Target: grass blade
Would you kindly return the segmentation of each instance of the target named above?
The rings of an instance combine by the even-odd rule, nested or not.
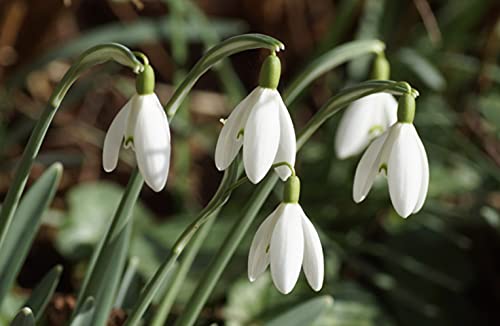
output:
[[[92,322],[93,317],[95,310],[95,302],[93,297],[88,297],[84,302],[80,310],[71,323],[70,326],[89,326],[93,325]]]
[[[333,297],[326,295],[328,296],[323,296],[314,298],[298,305],[268,322],[263,325],[268,326],[280,326],[282,325],[293,326],[312,325],[316,320],[320,318],[325,311],[333,307]]]
[[[19,312],[10,324],[10,326],[35,326],[35,319],[33,314],[30,308],[26,307],[23,307]]]
[[[22,199],[6,236],[0,257],[0,295],[0,303],[12,286],[21,267],[27,255],[38,230],[41,220],[43,214],[53,199],[57,189],[63,169],[61,163],[55,163],[47,169],[44,173],[33,185]]]
[[[39,283],[33,291],[25,306],[30,308],[34,314],[37,321],[42,317],[46,307],[52,297],[55,290],[59,281],[63,269],[61,265],[57,265],[50,270]]]

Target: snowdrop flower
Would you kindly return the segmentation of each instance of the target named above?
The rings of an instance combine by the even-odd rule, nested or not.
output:
[[[379,93],[366,96],[350,104],[341,118],[335,137],[335,148],[336,154],[339,159],[343,159],[360,154],[368,145],[371,141],[384,132],[397,121],[397,103],[392,95],[385,93]],[[389,79],[390,71],[390,65],[383,52],[379,52],[376,56],[372,66],[372,79],[379,80],[385,80]]]
[[[341,118],[335,137],[335,148],[336,154],[339,159],[344,159],[361,153],[372,140],[384,132],[397,121],[397,103],[393,96],[387,93],[378,93],[369,95],[351,103]]]
[[[390,196],[393,206],[399,215],[406,218],[411,214],[417,213],[423,206],[427,194],[429,179],[429,170],[428,161],[425,149],[413,124],[415,105],[415,98],[409,94],[405,94],[399,99],[398,116],[398,122],[371,143],[363,155],[358,165],[355,173],[353,191],[353,200],[358,203],[364,200],[371,188],[375,178],[383,170],[387,176]]]
[[[313,225],[304,212],[298,202],[300,191],[300,182],[297,176],[291,175],[285,183],[284,200],[264,221],[257,230],[251,245],[248,260],[248,277],[251,282],[257,279],[270,265],[271,275],[275,286],[282,294],[287,294],[292,291],[298,279],[302,267],[307,280],[313,290],[318,291],[322,288],[324,275],[324,262],[322,246],[318,234]]]
[[[215,152],[215,159],[216,167],[221,171],[227,169],[236,157],[241,147],[243,147],[243,161],[246,174],[250,181],[255,184],[262,180],[273,164],[280,162],[287,162],[291,165],[295,165],[296,141],[294,127],[289,113],[277,89],[279,81],[281,68],[279,59],[274,53],[265,60],[261,69],[259,84],[233,111],[225,122],[218,139]],[[290,170],[283,166],[274,168],[283,181],[290,177]]]
[[[145,65],[144,70],[138,75],[136,86],[137,92],[118,113],[112,122],[105,137],[103,149],[103,167],[106,172],[111,172],[117,167],[119,152],[122,145],[135,151],[138,167],[147,185],[156,192],[162,191],[166,183],[169,169],[171,148],[169,124],[163,108],[158,98],[154,92],[154,71],[150,65]]]

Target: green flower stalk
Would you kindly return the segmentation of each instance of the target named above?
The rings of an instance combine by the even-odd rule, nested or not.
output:
[[[43,142],[48,129],[65,95],[69,89],[81,74],[93,66],[109,61],[114,61],[130,68],[136,73],[140,72],[143,68],[142,64],[129,49],[119,44],[111,43],[96,46],[83,53],[77,61],[72,66],[64,76],[55,89],[50,98],[49,103],[40,117],[27,143],[14,177],[13,181],[4,200],[0,214],[0,253],[2,250],[2,245],[24,189],[33,163]]]

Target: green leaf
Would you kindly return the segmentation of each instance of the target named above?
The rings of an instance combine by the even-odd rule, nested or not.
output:
[[[385,0],[366,0],[364,3],[362,16],[360,17],[358,29],[356,33],[355,39],[358,40],[374,39],[380,37],[379,28],[381,22],[384,17]],[[348,74],[351,79],[359,81],[360,80],[366,79],[370,66],[371,61],[369,56],[364,55],[349,62],[348,67]]]
[[[7,325],[14,318],[18,311],[22,308],[25,301],[26,301],[27,297],[18,292],[11,291],[5,297],[0,308],[0,325]]]
[[[314,298],[304,303],[300,304],[293,308],[283,314],[264,324],[266,326],[282,326],[280,325],[295,326],[310,325],[320,318],[325,311],[333,307],[333,298],[327,295],[315,298]]]
[[[335,284],[335,303],[323,311],[321,317],[316,319],[314,323],[308,324],[312,326],[394,326],[391,320],[385,315],[377,302],[377,298],[367,291],[355,283],[346,281]]]
[[[84,302],[81,308],[71,323],[70,326],[89,326],[93,325],[92,322],[93,317],[95,310],[95,302],[93,297],[88,297]]]
[[[33,312],[34,312],[36,320],[40,320],[44,312],[47,305],[51,299],[59,281],[61,274],[63,269],[61,265],[57,265],[50,270],[39,283],[33,291],[29,299],[25,304],[26,307],[30,307]]]
[[[143,180],[138,169],[135,169],[130,179],[129,183],[111,222],[105,234],[101,239],[96,248],[92,257],[84,280],[78,296],[77,305],[74,313],[73,318],[79,313],[83,306],[83,300],[88,297],[95,297],[95,312],[92,321],[92,325],[105,325],[114,302],[118,287],[124,268],[129,245],[132,222],[131,218],[133,209],[143,185]]]
[[[253,282],[249,282],[247,278],[240,279],[232,285],[227,296],[227,302],[224,308],[224,313],[225,321],[228,326],[239,326],[246,325],[261,324],[261,316],[265,315],[271,310],[275,310],[280,305],[284,305],[289,304],[290,300],[294,300],[295,292],[290,296],[285,297],[274,288],[271,280],[270,273],[265,273]]]
[[[413,49],[406,48],[400,50],[397,55],[400,61],[406,65],[415,75],[421,79],[421,81],[434,91],[442,91],[446,86],[446,81],[439,70],[428,60]]]
[[[364,40],[360,41],[349,42],[337,47],[315,59],[302,70],[302,72],[297,75],[283,93],[283,98],[287,104],[294,102],[301,92],[311,84],[311,82],[332,69],[352,59],[371,53],[377,53],[383,51],[385,48],[385,44],[378,40]]]
[[[106,325],[108,317],[114,303],[119,284],[120,283],[128,251],[131,231],[132,227],[132,221],[129,221],[129,224],[119,232],[117,236],[109,241],[104,247],[100,254],[92,273],[94,282],[90,283],[86,290],[85,294],[95,296],[95,308],[94,308],[92,325]]]
[[[129,259],[129,263],[126,270],[120,283],[120,287],[116,296],[114,307],[119,308],[123,308],[123,305],[128,292],[139,264],[139,257],[134,256]]]
[[[84,52],[65,74],[52,93],[48,104],[42,113],[36,124],[24,149],[23,154],[19,163],[13,180],[5,197],[0,215],[0,250],[4,251],[3,245],[13,219],[28,178],[33,163],[38,154],[49,127],[57,111],[62,100],[69,89],[82,73],[95,65],[101,64],[109,60],[113,60],[132,69],[136,73],[143,69],[143,65],[129,49],[119,44],[110,43],[96,46]]]
[[[79,184],[71,189],[66,196],[66,202],[68,209],[67,216],[65,216],[64,224],[60,227],[56,241],[57,249],[65,256],[71,259],[80,259],[87,254],[90,247],[96,245],[105,233],[106,228],[109,224],[116,209],[117,204],[122,196],[124,192],[123,188],[116,184],[104,181]],[[132,217],[136,220],[143,221],[152,219],[152,214],[142,205],[138,204],[133,208]]]
[[[34,316],[32,312],[29,307],[23,307],[19,312],[14,319],[10,324],[10,326],[35,326],[35,320]]]
[[[176,326],[180,326],[193,325],[208,298],[228,263],[246,234],[267,198],[274,188],[278,179],[277,174],[268,175],[259,185],[258,185],[239,214],[239,218],[235,223],[225,239],[224,239],[218,252],[209,265],[205,273],[205,277],[201,280],[186,306],[184,313],[176,322]],[[409,91],[407,83],[399,83],[392,81],[369,81],[343,90],[326,102],[320,110],[307,124],[297,136],[297,150],[299,150],[304,144],[323,124],[328,119],[340,111],[353,101],[368,95],[379,92],[389,92],[398,95]],[[411,92],[419,93],[412,89]]]
[[[42,216],[53,199],[58,186],[63,169],[62,164],[56,163],[47,169],[44,173],[33,185],[22,199],[13,220],[6,237],[0,258],[0,298],[0,303],[10,289],[27,255],[38,230]]]

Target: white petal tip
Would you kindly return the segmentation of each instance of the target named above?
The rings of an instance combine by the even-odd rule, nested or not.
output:
[[[167,180],[167,176],[166,176],[162,178],[158,178],[152,179],[154,178],[149,178],[143,174],[143,175],[145,182],[153,191],[158,192],[162,191],[165,188]]]
[[[293,288],[294,287],[288,288],[279,287],[275,284],[276,287],[279,292],[285,295],[286,295],[292,292]]]
[[[311,287],[315,292],[319,292],[322,288],[322,286],[323,284],[318,285],[320,286],[313,286],[315,287],[311,286]]]
[[[148,184],[151,189],[156,192],[161,192],[164,188],[166,184],[166,181],[165,183],[153,185],[154,184]]]
[[[258,184],[264,177],[265,176],[257,177],[259,176],[249,175],[247,172],[247,176],[249,180],[252,184]]]
[[[397,214],[401,217],[405,219],[409,217],[412,213],[411,210],[403,210],[397,209],[395,208]]]
[[[222,165],[217,164],[217,161],[216,164],[215,164],[218,171],[223,171],[226,169],[221,166]]]
[[[367,196],[353,196],[353,201],[357,204],[361,203],[366,197]]]

